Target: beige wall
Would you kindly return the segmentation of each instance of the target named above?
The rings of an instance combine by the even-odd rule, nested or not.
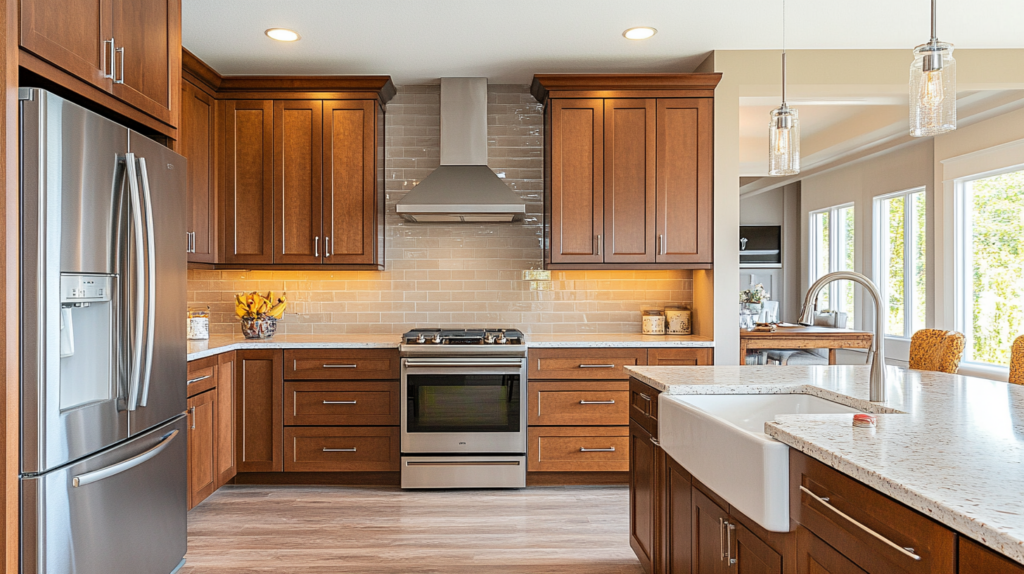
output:
[[[257,290],[285,291],[291,303],[278,331],[286,333],[399,333],[415,326],[514,326],[531,333],[615,333],[640,331],[640,307],[693,302],[693,273],[689,271],[553,271],[549,280],[531,271],[542,269],[542,119],[540,107],[525,85],[490,85],[488,93],[488,127],[489,164],[528,204],[528,217],[522,224],[410,224],[395,215],[395,203],[439,164],[439,86],[401,86],[387,109],[386,160],[387,215],[386,269],[382,272],[189,271],[189,305],[211,307],[213,332],[239,332],[231,303],[235,292]]]

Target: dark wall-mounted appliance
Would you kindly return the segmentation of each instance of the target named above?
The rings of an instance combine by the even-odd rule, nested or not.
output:
[[[771,268],[782,268],[781,249],[781,226],[740,226],[739,240],[740,244],[740,267]]]

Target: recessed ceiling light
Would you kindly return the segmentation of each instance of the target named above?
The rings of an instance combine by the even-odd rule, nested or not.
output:
[[[636,27],[625,30],[622,35],[627,39],[636,40],[640,40],[649,38],[656,34],[657,30],[651,27]]]
[[[291,30],[280,28],[272,28],[265,31],[265,34],[269,37],[278,41],[291,42],[299,40],[301,36],[296,32]]]

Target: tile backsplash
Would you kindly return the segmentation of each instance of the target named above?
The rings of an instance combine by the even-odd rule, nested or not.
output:
[[[488,165],[527,202],[527,218],[520,224],[437,224],[405,222],[395,214],[395,203],[439,165],[439,85],[401,86],[386,110],[386,270],[382,271],[230,271],[191,270],[187,273],[189,306],[211,306],[211,332],[220,333],[241,332],[231,303],[237,291],[270,290],[288,293],[289,307],[277,331],[284,333],[400,333],[415,326],[513,326],[530,333],[639,333],[641,307],[693,302],[693,276],[691,271],[542,271],[542,214],[543,122],[541,108],[524,85],[490,85],[488,89]]]

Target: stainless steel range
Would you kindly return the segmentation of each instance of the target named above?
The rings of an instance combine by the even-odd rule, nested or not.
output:
[[[523,333],[513,329],[420,329],[405,333],[401,347],[402,403],[401,444],[402,445],[402,488],[525,488],[526,472],[526,394],[527,384],[526,347]]]

